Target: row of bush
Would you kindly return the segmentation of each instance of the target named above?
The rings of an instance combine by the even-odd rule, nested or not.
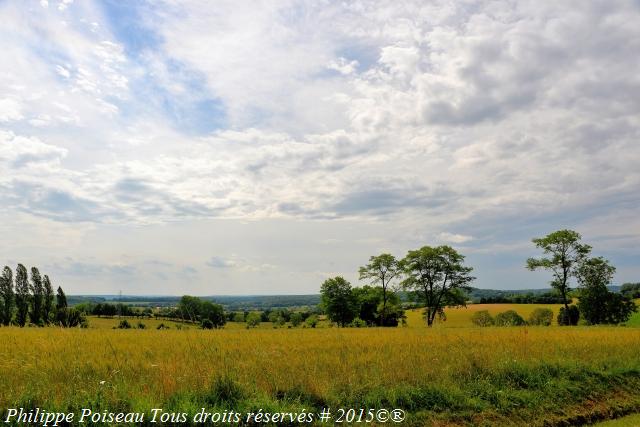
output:
[[[513,294],[483,297],[482,297],[475,301],[484,304],[497,304],[501,303],[520,304],[560,304],[564,302],[562,296],[555,293],[550,293],[538,294],[528,293],[526,294]]]
[[[573,326],[578,324],[581,318],[583,323],[587,325],[608,324],[615,325],[626,322],[632,313],[636,311],[635,302],[621,295],[610,292],[605,289],[604,292],[581,292],[578,304],[560,308],[557,319],[558,326]],[[553,311],[547,308],[536,308],[526,322],[515,310],[510,310],[497,314],[494,319],[486,309],[473,314],[472,321],[476,326],[504,326],[537,325],[549,326],[553,320]]]
[[[552,323],[554,314],[552,310],[544,308],[539,308],[534,310],[526,321],[515,310],[509,310],[499,313],[494,318],[487,310],[483,310],[475,312],[472,317],[472,321],[475,325],[484,327],[489,326],[521,326],[525,325],[548,326]]]
[[[126,319],[122,319],[115,328],[114,326],[113,329],[147,329],[146,324],[139,322],[134,326]],[[155,328],[160,330],[167,329],[171,328],[163,323],[161,323]],[[182,325],[178,324],[176,326],[177,329],[184,329],[182,328],[189,329]],[[213,325],[211,328],[207,328],[209,329],[213,328]]]

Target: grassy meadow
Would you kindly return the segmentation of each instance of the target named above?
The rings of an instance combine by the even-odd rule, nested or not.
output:
[[[633,414],[628,416],[613,420],[605,421],[601,423],[595,424],[599,427],[636,427],[640,425],[640,414]]]
[[[270,323],[249,331],[241,324],[230,323],[222,330],[201,330],[193,326],[177,330],[175,322],[143,319],[148,329],[114,330],[118,318],[90,318],[90,329],[26,328],[0,327],[0,407],[40,407],[49,410],[77,410],[86,406],[97,410],[150,412],[151,407],[193,414],[201,408],[274,411],[302,409],[320,411],[323,407],[404,409],[408,415],[404,425],[576,425],[640,411],[640,329],[631,327],[473,327],[469,319],[475,310],[488,309],[493,313],[513,308],[525,317],[538,306],[500,304],[447,310],[447,321],[430,328],[425,327],[418,310],[410,311],[406,328],[331,328],[322,322],[318,328],[273,329]],[[159,323],[171,326],[169,330],[156,330]]]

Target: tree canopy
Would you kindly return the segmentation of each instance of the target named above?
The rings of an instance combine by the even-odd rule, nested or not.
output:
[[[542,238],[534,238],[532,241],[536,247],[542,249],[544,256],[540,258],[529,258],[526,265],[529,270],[545,269],[552,272],[553,278],[550,283],[553,288],[557,289],[562,297],[566,310],[568,310],[569,302],[568,294],[570,290],[569,283],[571,277],[575,276],[576,269],[580,264],[591,252],[591,246],[581,243],[581,235],[574,231],[565,229],[553,232]]]
[[[473,269],[464,265],[464,257],[451,247],[446,245],[437,247],[425,246],[417,250],[409,251],[406,256],[401,262],[404,271],[405,279],[402,284],[405,289],[412,290],[426,308],[425,318],[428,326],[432,326],[437,315],[444,319],[444,307],[450,305],[465,305],[465,299],[463,290],[469,290],[469,285],[475,278],[470,275]]]
[[[398,261],[393,255],[386,253],[376,256],[371,256],[367,265],[360,267],[359,272],[359,279],[364,280],[369,279],[371,284],[380,285],[382,292],[382,306],[380,312],[381,324],[386,326],[387,306],[390,284],[402,274],[402,269]],[[361,315],[361,320],[364,320]]]
[[[341,326],[345,326],[352,322],[357,315],[358,306],[356,297],[352,291],[351,284],[341,276],[338,276],[325,280],[321,287],[321,303],[329,319]]]
[[[633,301],[623,295],[610,292],[607,287],[613,279],[616,269],[609,261],[601,257],[586,259],[576,270],[576,274],[580,287],[580,293],[578,307],[584,319],[590,324],[617,324],[626,321],[637,308]]]

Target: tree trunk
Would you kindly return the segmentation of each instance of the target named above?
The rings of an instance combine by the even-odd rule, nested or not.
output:
[[[386,292],[386,288],[383,284],[383,307],[381,317],[381,326],[386,326],[385,322],[386,310],[387,297]]]
[[[431,307],[429,307],[427,311],[427,325],[430,329],[432,327],[435,316],[435,309],[432,315]]]
[[[565,309],[567,310],[567,314],[569,309],[568,306],[569,306],[566,294],[567,275],[566,269],[563,273],[563,282],[562,291],[561,291],[564,303]]]

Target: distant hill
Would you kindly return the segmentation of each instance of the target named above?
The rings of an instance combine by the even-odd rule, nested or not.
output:
[[[470,300],[476,302],[482,299],[494,299],[507,298],[516,296],[531,295],[538,296],[546,294],[555,294],[557,290],[550,288],[527,289],[517,290],[499,290],[489,289],[473,288],[468,294]],[[616,293],[620,292],[621,286],[608,286],[609,290]]]
[[[320,294],[311,294],[309,295],[261,295],[231,296],[225,295],[200,297],[203,299],[213,301],[222,305],[229,311],[260,310],[279,308],[314,307],[320,303]],[[120,302],[125,304],[146,307],[168,307],[177,305],[182,296],[124,295],[72,295],[66,296],[70,305],[76,305],[82,303],[101,303],[108,302],[115,303]],[[553,292],[552,288],[513,290],[501,290],[473,288],[469,293],[469,300],[478,301],[483,298],[505,298],[518,295],[539,295]],[[610,286],[609,289],[614,292],[620,292],[620,286]],[[408,299],[406,292],[400,292],[401,299],[405,301]]]
[[[223,305],[228,311],[259,310],[278,308],[309,307],[317,306],[320,302],[320,294],[312,295],[258,295],[236,296],[206,296],[200,298],[211,301]],[[102,303],[106,302],[115,303],[119,303],[144,307],[168,307],[177,305],[182,296],[156,296],[150,295],[146,296],[140,295],[72,295],[67,297],[68,301],[70,305],[76,305],[82,303]]]

